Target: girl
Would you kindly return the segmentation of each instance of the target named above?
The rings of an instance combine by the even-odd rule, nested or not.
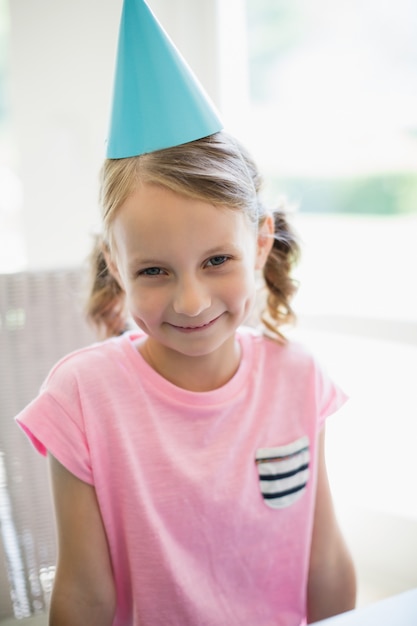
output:
[[[355,574],[334,514],[324,459],[324,422],[346,399],[302,346],[284,339],[280,328],[294,318],[290,300],[294,287],[289,275],[299,248],[282,212],[268,213],[259,198],[260,179],[255,165],[243,148],[223,131],[205,138],[136,157],[106,160],[102,176],[103,242],[99,256],[99,270],[89,307],[90,316],[110,335],[118,334],[124,322],[120,313],[126,306],[136,328],[68,356],[53,369],[37,398],[17,419],[41,453],[48,453],[56,516],[59,553],[50,614],[51,626],[198,626],[300,626],[355,607]],[[254,307],[258,271],[262,271],[268,294],[263,320],[266,332],[242,327]]]

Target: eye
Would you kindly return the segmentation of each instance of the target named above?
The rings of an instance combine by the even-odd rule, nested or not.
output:
[[[140,276],[158,276],[163,274],[164,273],[162,269],[158,267],[151,267],[140,271],[138,274]]]
[[[211,258],[207,261],[207,266],[211,267],[215,267],[223,265],[223,264],[230,258],[224,255],[218,255]]]

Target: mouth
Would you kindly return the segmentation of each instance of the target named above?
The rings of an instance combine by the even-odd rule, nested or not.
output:
[[[171,324],[172,327],[181,332],[187,333],[200,332],[205,330],[209,328],[215,324],[217,320],[221,317],[221,314],[207,323],[202,324],[198,325],[188,325],[186,326]]]

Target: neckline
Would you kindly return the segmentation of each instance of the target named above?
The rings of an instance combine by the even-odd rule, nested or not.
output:
[[[173,400],[184,401],[198,405],[218,403],[225,399],[229,400],[245,388],[251,368],[253,346],[251,329],[242,328],[237,331],[236,336],[241,348],[241,358],[239,366],[233,377],[223,385],[215,389],[207,391],[191,391],[177,386],[163,377],[151,367],[138,350],[137,343],[146,336],[140,331],[132,331],[125,333],[122,337],[127,355],[133,367],[142,380],[146,380],[146,385],[151,385],[157,394],[169,397]]]

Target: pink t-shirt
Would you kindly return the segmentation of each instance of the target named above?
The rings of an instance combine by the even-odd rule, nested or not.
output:
[[[208,392],[193,392],[178,388],[157,374],[142,358],[135,345],[140,336],[136,331],[68,355],[52,370],[39,395],[16,419],[42,454],[49,450],[70,472],[95,487],[109,543],[117,592],[117,609],[113,626],[298,626],[305,617],[307,577],[315,494],[316,460],[318,433],[326,417],[344,402],[345,396],[328,378],[311,355],[296,343],[279,344],[249,329],[239,331],[243,359],[236,374],[224,387]]]

